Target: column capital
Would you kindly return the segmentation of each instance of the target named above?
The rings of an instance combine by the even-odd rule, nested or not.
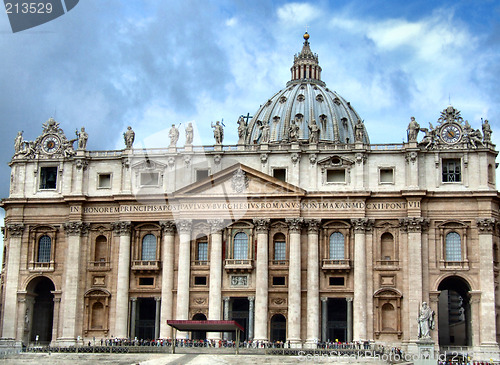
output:
[[[154,298],[157,303],[160,302],[161,302],[161,297],[156,297]]]
[[[191,233],[192,227],[192,220],[188,219],[179,219],[181,220],[176,220],[175,224],[176,224],[178,232],[181,233]]]
[[[9,236],[21,236],[24,230],[25,226],[24,224],[20,223],[9,223],[11,224],[7,224],[5,228],[7,229]]]
[[[229,302],[230,298],[231,297],[223,297],[223,301],[225,302]]]
[[[212,219],[207,219],[208,224],[209,224],[211,229],[211,233],[217,233],[221,231],[223,229],[224,225],[224,220],[220,218],[216,218]]]
[[[351,223],[354,227],[354,231],[357,233],[364,233],[365,231],[369,231],[372,229],[374,222],[372,219],[362,218],[353,218],[352,220],[351,218]]]
[[[321,297],[321,302],[325,303],[326,302],[327,302],[329,298],[327,297]]]
[[[429,224],[429,220],[425,218],[419,217],[407,217],[405,218],[401,218],[399,221],[400,229],[403,231],[413,233],[417,233],[425,231],[428,228]]]
[[[346,300],[348,302],[353,302],[353,298],[351,297],[347,297]]]
[[[308,233],[318,233],[321,221],[320,219],[308,219],[304,221],[307,226],[307,229]]]
[[[63,227],[66,232],[66,234],[75,236],[79,236],[87,233],[90,226],[88,223],[86,223],[79,221],[75,221],[77,222],[69,222],[63,223]]]
[[[291,233],[300,233],[303,222],[303,218],[299,217],[297,218],[285,218],[286,223],[288,224],[290,234]]]
[[[249,296],[248,298],[249,302],[254,302],[255,301],[255,297],[253,296]]]
[[[175,227],[175,223],[172,221],[160,221],[160,225],[164,233],[168,235],[174,235],[176,226]]]
[[[136,302],[137,301],[137,297],[131,297],[128,299],[132,302]]]
[[[125,235],[130,235],[131,231],[131,222],[129,221],[120,221],[112,223],[112,226],[116,234],[120,236]]]
[[[268,229],[269,231],[270,219],[268,218],[254,218],[253,221],[257,233],[267,233]]]
[[[494,218],[477,218],[476,221],[478,229],[478,233],[481,234],[487,234],[491,235],[494,232],[496,221]]]

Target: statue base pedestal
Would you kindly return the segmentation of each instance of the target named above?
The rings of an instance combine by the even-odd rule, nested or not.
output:
[[[214,151],[222,151],[222,145],[218,144],[214,146]]]
[[[420,339],[414,342],[408,343],[408,355],[411,356],[411,360],[414,365],[437,365],[435,342],[430,338],[428,339]]]
[[[177,148],[174,146],[169,146],[168,148],[168,152],[171,153],[175,153],[177,152]]]
[[[269,149],[269,147],[267,143],[262,143],[260,146],[260,150],[263,151],[268,151]]]
[[[237,146],[237,150],[240,151],[244,151],[245,149],[245,144],[238,144]]]
[[[309,150],[317,150],[317,144],[315,143],[310,143],[309,146]]]
[[[292,142],[291,145],[291,149],[294,150],[299,150],[300,148],[299,143],[297,142]]]
[[[189,145],[185,145],[184,151],[187,152],[192,152],[193,150],[193,145],[191,144]]]

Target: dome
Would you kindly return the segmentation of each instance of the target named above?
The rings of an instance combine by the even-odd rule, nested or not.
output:
[[[312,53],[309,46],[309,34],[305,33],[303,50],[294,57],[294,63],[291,69],[292,79],[286,84],[286,88],[276,93],[259,108],[249,123],[245,143],[252,144],[267,142],[287,142],[291,141],[290,135],[291,125],[295,124],[299,127],[297,135],[298,141],[309,141],[310,126],[315,123],[319,128],[319,142],[326,142],[343,144],[355,142],[355,126],[361,119],[357,113],[349,103],[337,93],[327,88],[325,83],[321,79],[321,68],[318,62],[318,56]],[[369,139],[363,124],[363,142],[369,144]],[[263,141],[263,128],[269,126],[267,140]]]

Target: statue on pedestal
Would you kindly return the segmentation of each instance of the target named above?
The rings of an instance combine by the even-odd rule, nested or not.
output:
[[[23,147],[23,136],[22,138],[23,131],[19,131],[15,139],[15,154],[19,154],[22,151]]]
[[[355,142],[363,142],[364,134],[364,125],[362,121],[360,120],[359,119],[355,126]]]
[[[483,137],[483,141],[486,142],[491,142],[491,137],[492,131],[490,126],[488,120],[485,120],[482,124]]]
[[[309,143],[314,144],[318,143],[319,141],[320,130],[317,124],[315,119],[313,119],[311,123],[312,124],[308,126],[310,132],[309,139]]]
[[[237,122],[238,126],[238,135],[239,139],[238,144],[244,144],[244,141],[246,136],[247,124],[243,116],[240,116]]]
[[[79,133],[77,129],[75,133],[78,139],[78,150],[85,150],[88,138],[88,133],[86,132],[84,127],[81,127],[81,131]]]
[[[415,117],[411,117],[411,120],[408,126],[407,130],[408,142],[416,142],[417,140],[418,134],[420,130],[420,127],[418,123],[416,122]]]
[[[215,125],[212,122],[211,127],[214,128],[214,137],[216,144],[220,145],[223,141],[223,138],[224,134],[222,124],[221,126],[220,121],[217,121]]]
[[[191,122],[189,122],[187,127],[185,128],[186,136],[185,145],[192,145],[194,133],[193,132],[193,127]]]
[[[175,124],[172,124],[172,126],[169,132],[170,144],[169,148],[170,147],[176,147],[177,142],[179,138],[179,131],[175,126]]]
[[[289,134],[289,141],[291,142],[295,142],[298,140],[300,128],[295,122],[295,119],[291,119],[291,124],[288,130]]]
[[[430,332],[435,328],[435,322],[434,320],[435,312],[428,306],[427,302],[423,302],[420,309],[418,320],[418,339],[431,339]]]
[[[134,140],[135,140],[135,132],[133,131],[131,126],[129,126],[128,125],[127,130],[124,134],[123,132],[124,140],[125,144],[127,149],[128,149],[132,148]]]

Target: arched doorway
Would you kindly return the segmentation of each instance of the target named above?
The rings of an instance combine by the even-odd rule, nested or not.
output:
[[[195,340],[204,340],[207,338],[206,333],[206,331],[192,331],[192,339]],[[206,316],[205,315],[201,313],[198,313],[193,316],[192,320],[207,320]]]
[[[444,279],[439,285],[438,289],[440,292],[438,304],[438,314],[439,342],[440,346],[471,346],[472,342],[471,321],[471,310],[469,297],[470,285],[463,279],[456,276],[452,276]]]
[[[281,314],[276,314],[272,316],[271,321],[271,333],[270,340],[273,342],[280,341],[285,342],[286,340],[286,318]]]
[[[27,321],[31,320],[31,327],[29,339],[32,342],[37,341],[37,335],[39,344],[50,344],[52,338],[54,303],[54,295],[52,292],[56,289],[52,281],[46,277],[37,277],[28,284],[27,291],[27,295],[33,296],[34,298],[32,310],[32,315],[28,316],[29,309],[27,312]]]

